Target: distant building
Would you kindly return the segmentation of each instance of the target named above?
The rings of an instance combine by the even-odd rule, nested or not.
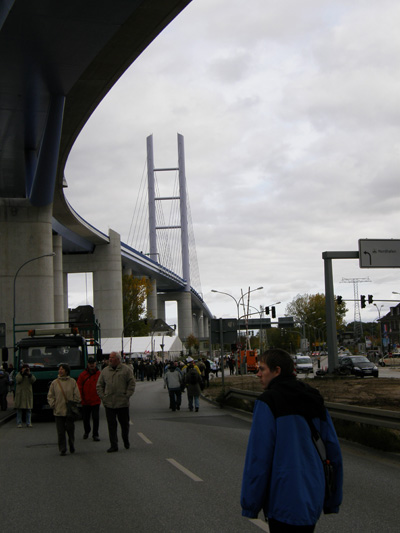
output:
[[[400,344],[400,303],[395,307],[391,307],[389,312],[383,317],[380,320],[382,331],[383,344],[385,351],[394,351]]]
[[[73,309],[69,309],[69,322],[71,326],[77,326],[80,335],[87,339],[92,339],[96,337],[95,328],[95,319],[94,310],[92,306],[88,305],[83,305]]]

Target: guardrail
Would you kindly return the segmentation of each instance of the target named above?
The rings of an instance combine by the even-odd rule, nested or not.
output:
[[[332,418],[351,421],[353,422],[366,424],[398,430],[400,430],[400,411],[392,411],[366,407],[330,402],[324,402]],[[255,400],[260,394],[260,392],[242,390],[240,389],[230,388],[223,398],[227,399],[233,397],[250,400]]]

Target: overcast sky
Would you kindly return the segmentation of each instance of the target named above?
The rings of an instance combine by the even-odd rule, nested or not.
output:
[[[128,70],[94,113],[72,150],[66,169],[68,201],[84,218],[106,234],[111,227],[127,242],[132,216],[146,161],[146,136],[153,134],[156,167],[177,166],[177,132],[185,138],[186,173],[201,281],[201,289],[208,307],[218,317],[236,316],[236,306],[230,297],[211,293],[211,288],[229,293],[237,299],[250,288],[265,287],[251,295],[251,306],[259,307],[282,301],[276,312],[283,317],[287,304],[300,294],[324,292],[324,273],[322,255],[323,251],[357,251],[359,238],[384,239],[399,238],[400,70],[400,3],[396,0],[301,0],[246,0],[193,0]],[[368,278],[372,281],[359,284],[359,294],[373,294],[376,301],[396,298],[392,291],[400,292],[399,269],[359,269],[358,260],[334,261],[335,293],[353,299],[353,283],[341,283],[341,279]],[[71,285],[70,306],[87,303],[86,289]],[[379,313],[374,305],[362,310],[363,321],[375,320]],[[347,321],[353,321],[354,309],[350,301]],[[390,302],[381,303],[383,314],[389,310]]]

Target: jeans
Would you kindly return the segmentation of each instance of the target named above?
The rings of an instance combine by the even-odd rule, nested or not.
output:
[[[91,430],[90,418],[92,417],[93,423],[93,432],[92,437],[99,437],[99,411],[100,405],[82,405],[82,414],[84,429],[85,434],[89,435]]]
[[[31,409],[17,409],[17,414],[16,419],[17,421],[17,425],[22,425],[22,415],[25,410],[25,422],[28,427],[31,423]]]
[[[75,432],[75,428],[74,421],[69,418],[65,416],[55,416],[57,433],[58,437],[58,446],[60,452],[67,452],[66,437],[66,433],[68,436],[68,440],[70,451],[74,451]]]
[[[118,448],[118,444],[117,429],[118,428],[117,419],[121,427],[121,431],[122,437],[124,444],[129,444],[129,407],[117,408],[111,408],[105,407],[107,421],[108,427],[109,438],[111,447]]]
[[[170,407],[174,412],[178,407],[179,410],[181,403],[181,390],[179,389],[169,389]]]
[[[199,407],[199,396],[191,396],[188,392],[188,397],[189,409],[192,410],[193,410],[193,399],[194,401],[194,405],[197,410]]]

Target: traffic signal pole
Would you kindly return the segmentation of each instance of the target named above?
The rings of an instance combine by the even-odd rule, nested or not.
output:
[[[336,323],[333,278],[332,258],[324,258],[325,282],[326,312],[327,335],[328,357],[328,372],[332,373],[338,363],[338,356]]]
[[[327,334],[328,360],[328,372],[331,374],[338,365],[338,354],[337,337],[336,322],[335,305],[333,279],[333,274],[332,259],[359,259],[359,252],[323,252],[322,257],[324,261],[325,285],[326,316]]]

